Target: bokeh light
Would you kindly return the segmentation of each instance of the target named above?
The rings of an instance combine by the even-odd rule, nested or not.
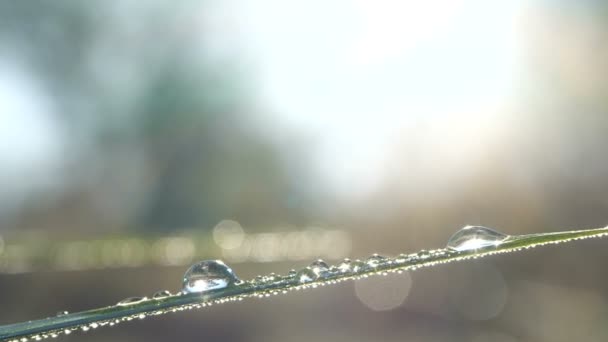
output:
[[[394,309],[402,305],[409,293],[412,283],[412,279],[408,272],[390,277],[374,277],[367,279],[362,279],[355,281],[355,291],[358,299],[366,306],[372,310],[377,311],[384,311]]]

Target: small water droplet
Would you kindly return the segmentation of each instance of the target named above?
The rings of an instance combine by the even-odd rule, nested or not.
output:
[[[60,311],[58,312],[57,312],[56,316],[58,317],[67,315],[70,313],[67,311]]]
[[[124,299],[117,303],[118,306],[124,306],[133,305],[144,301],[148,299],[147,297],[130,297],[125,299]]]
[[[404,253],[400,254],[395,258],[395,262],[400,264],[405,263],[409,261],[410,261],[409,255],[407,254],[402,254]]]
[[[220,289],[235,285],[236,282],[239,281],[232,269],[225,264],[220,260],[205,260],[191,266],[184,275],[183,282],[183,291],[187,293],[198,293],[211,290]]]
[[[155,299],[162,299],[168,297],[172,295],[170,291],[166,290],[160,290],[153,294],[152,298]]]
[[[351,271],[352,269],[352,262],[350,259],[346,258],[338,265],[338,270],[342,273],[346,273]]]
[[[314,281],[318,278],[318,274],[308,267],[301,269],[297,274],[296,277],[299,283],[306,283]]]
[[[367,265],[368,265],[371,267],[376,267],[386,259],[386,258],[377,254],[373,254],[373,255],[369,257],[366,261]]]
[[[421,249],[417,254],[417,256],[418,258],[423,260],[429,258],[431,255],[432,257],[432,252],[424,249]]]
[[[288,272],[287,276],[290,277],[294,277],[296,276],[298,272],[294,269],[292,269]]]
[[[352,271],[356,273],[368,267],[367,263],[364,262],[358,259],[351,263],[351,265]]]
[[[466,226],[458,231],[449,238],[447,245],[447,247],[457,251],[465,251],[497,246],[510,236],[487,227],[479,226]]]
[[[317,276],[317,277],[321,277],[326,276],[329,272],[329,268],[328,264],[323,261],[322,259],[318,259],[310,264],[309,267]]]

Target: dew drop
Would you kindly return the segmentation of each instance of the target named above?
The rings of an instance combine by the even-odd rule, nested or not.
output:
[[[117,303],[118,306],[127,306],[136,304],[144,301],[148,299],[147,297],[130,297],[125,299],[124,299]]]
[[[352,263],[350,259],[346,258],[338,265],[338,270],[342,273],[347,273],[351,271],[352,269]]]
[[[432,252],[424,249],[422,249],[417,253],[417,257],[420,259],[424,260],[432,256]]]
[[[298,272],[294,269],[292,269],[288,272],[287,276],[290,277],[294,277],[296,276]]]
[[[318,278],[318,274],[311,269],[310,267],[306,267],[301,270],[297,273],[296,278],[299,283],[308,283],[314,281]]]
[[[57,312],[56,316],[58,317],[67,315],[70,313],[67,311],[60,311],[58,312]]]
[[[235,283],[239,281],[232,269],[225,264],[220,260],[205,260],[191,266],[184,275],[183,282],[183,291],[186,293],[198,293],[216,289],[220,289],[235,285]]]
[[[170,291],[166,290],[160,290],[162,291],[157,291],[157,292],[153,294],[152,298],[155,299],[162,299],[168,297],[172,295]]]
[[[364,262],[358,259],[351,263],[351,265],[352,271],[356,273],[364,269],[368,266],[367,263]]]
[[[310,264],[309,267],[316,275],[318,277],[322,277],[328,275],[329,271],[329,267],[327,263],[320,259],[318,259]]]
[[[447,245],[448,248],[458,251],[465,251],[497,246],[510,236],[487,227],[479,226],[466,226],[458,231],[449,238]]]
[[[371,267],[376,267],[382,263],[386,258],[377,254],[373,254],[373,255],[369,257],[366,261],[367,265],[368,265]]]

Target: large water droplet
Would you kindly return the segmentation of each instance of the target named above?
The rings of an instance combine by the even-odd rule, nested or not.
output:
[[[447,245],[447,247],[457,251],[465,251],[497,246],[510,236],[487,227],[479,226],[466,226],[458,231],[449,238]]]
[[[186,272],[183,279],[183,291],[187,293],[198,293],[210,290],[225,288],[229,286],[232,286],[239,281],[232,269],[225,264],[220,260],[206,260],[193,265]]]
[[[313,271],[310,267],[306,267],[301,270],[297,273],[296,278],[299,283],[306,283],[311,282],[317,279],[318,278],[318,274]]]

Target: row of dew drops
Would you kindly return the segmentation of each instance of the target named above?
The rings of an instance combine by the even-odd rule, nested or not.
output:
[[[77,330],[86,331],[104,326],[113,326],[119,323],[168,313],[204,307],[231,301],[239,301],[246,297],[266,297],[304,288],[335,283],[354,278],[366,277],[372,273],[402,272],[403,268],[414,268],[440,262],[440,260],[458,253],[474,250],[487,249],[498,246],[510,236],[489,228],[480,226],[466,226],[454,234],[449,240],[445,249],[425,250],[411,254],[402,254],[394,258],[390,258],[375,254],[363,261],[346,259],[337,265],[330,266],[321,259],[298,271],[292,269],[285,277],[272,273],[266,276],[259,276],[249,281],[241,281],[229,266],[220,260],[204,260],[193,265],[184,273],[182,290],[174,295],[168,290],[158,291],[150,297],[129,297],[117,303],[117,307],[127,307],[146,302],[163,300],[173,296],[193,294],[201,294],[211,291],[247,285],[251,287],[252,291],[237,295],[198,303],[140,313],[109,320],[90,323],[83,325],[14,339],[10,342],[27,342],[31,339],[37,341],[48,338],[55,338],[62,334],[69,334]],[[383,272],[374,272],[386,265],[395,265],[403,267]],[[60,311],[57,316],[69,315],[67,311]]]

